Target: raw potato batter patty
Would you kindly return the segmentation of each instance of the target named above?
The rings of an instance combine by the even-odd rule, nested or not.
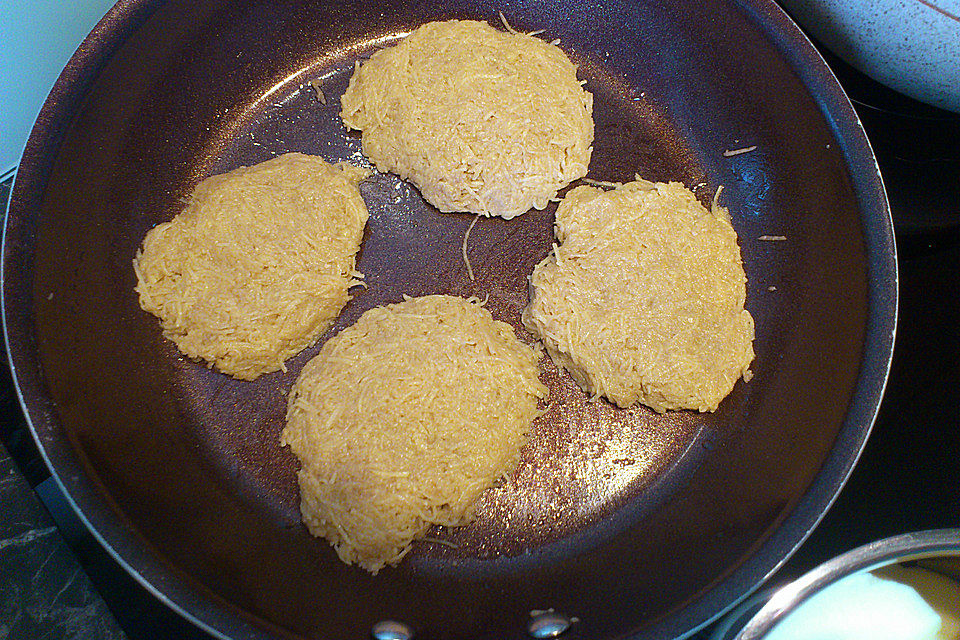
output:
[[[458,526],[471,521],[473,507],[480,494],[500,477],[514,472],[541,400],[549,393],[538,377],[540,352],[518,341],[511,326],[493,319],[489,311],[477,304],[457,297],[433,295],[369,310],[354,324],[326,342],[318,355],[305,366],[290,395],[286,426],[280,439],[302,462],[298,476],[303,520],[314,535],[327,538],[345,563],[356,563],[374,574],[386,564],[396,564],[432,525]]]
[[[604,396],[624,409],[640,402],[659,412],[674,408],[713,412],[741,376],[748,381],[753,353],[754,322],[744,307],[746,277],[742,267],[737,238],[725,209],[706,210],[682,184],[636,181],[608,191],[582,186],[570,191],[559,206],[556,218],[556,236],[561,245],[536,267],[531,278],[531,301],[523,314],[524,325],[542,338],[552,358],[569,371],[587,393]]]
[[[381,171],[393,172],[415,183],[426,200],[444,212],[466,211],[510,219],[535,207],[542,210],[560,189],[587,173],[593,139],[592,96],[578,83],[575,67],[559,48],[529,35],[501,32],[482,22],[456,20],[423,24],[396,46],[378,52],[356,69],[341,103],[341,117],[348,128],[362,130],[363,151]]]
[[[187,356],[204,359],[223,372],[246,381],[283,367],[283,362],[314,342],[331,324],[349,299],[348,288],[359,283],[354,261],[369,213],[356,186],[369,172],[346,164],[334,166],[317,157],[290,153],[262,163],[205,179],[196,187],[184,211],[172,220],[150,229],[134,261],[141,307],[161,319],[164,334]]]

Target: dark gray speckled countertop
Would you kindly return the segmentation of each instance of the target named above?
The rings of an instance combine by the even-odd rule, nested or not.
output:
[[[0,575],[0,638],[19,639],[63,638],[78,639],[122,639],[126,637],[69,548],[53,520],[5,448],[0,444]]]

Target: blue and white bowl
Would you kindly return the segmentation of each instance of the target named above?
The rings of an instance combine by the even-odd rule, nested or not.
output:
[[[960,0],[777,0],[802,27],[844,60],[870,77],[902,93],[934,106],[960,113]]]

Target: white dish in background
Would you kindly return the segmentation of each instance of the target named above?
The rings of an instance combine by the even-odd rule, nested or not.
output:
[[[73,2],[54,0],[6,1],[0,2],[0,101],[0,178],[6,178],[16,168],[32,126],[47,95],[67,62],[83,40],[113,4],[113,0],[77,0]]]
[[[931,105],[960,113],[960,0],[777,0],[802,27],[847,62],[872,78],[900,92]]]

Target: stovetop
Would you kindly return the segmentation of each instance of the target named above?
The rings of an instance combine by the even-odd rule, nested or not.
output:
[[[783,584],[827,559],[864,543],[909,531],[960,526],[960,485],[956,480],[960,457],[960,208],[960,115],[937,110],[896,94],[828,55],[828,60],[853,101],[878,158],[893,212],[899,256],[900,309],[895,351],[888,386],[875,426],[861,459],[831,510],[809,539],[771,579],[769,585]],[[26,559],[15,561],[26,572],[21,582],[0,582],[0,637],[6,629],[10,637],[92,637],[101,638],[208,637],[169,610],[129,577],[85,530],[63,501],[43,464],[25,426],[7,369],[0,371],[0,436],[15,465],[0,451],[0,496],[6,509],[13,495],[32,524],[20,531],[0,531],[0,572],[12,567],[9,550],[22,550]],[[42,620],[26,621],[24,589],[56,611]],[[37,540],[47,541],[43,552],[30,551]],[[3,184],[0,199],[5,202],[10,182]],[[709,629],[694,637],[706,639]]]

